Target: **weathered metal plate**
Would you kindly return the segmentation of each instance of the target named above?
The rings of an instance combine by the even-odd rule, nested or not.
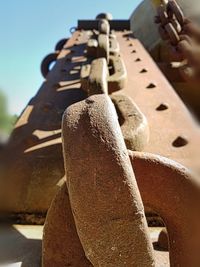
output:
[[[200,144],[200,136],[199,127],[196,123],[183,103],[150,56],[139,41],[131,36],[131,32],[116,32],[117,39],[120,45],[120,50],[126,66],[128,79],[127,85],[123,92],[132,98],[145,115],[148,121],[150,129],[150,140],[144,151],[161,155],[177,161],[187,167],[197,170],[200,165],[198,148]]]

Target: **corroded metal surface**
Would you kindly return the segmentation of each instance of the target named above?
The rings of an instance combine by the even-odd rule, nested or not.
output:
[[[200,136],[199,127],[194,120],[189,112],[172,87],[158,68],[155,63],[139,41],[133,38],[131,33],[127,31],[128,32],[116,32],[117,38],[119,42],[121,51],[127,70],[128,80],[126,88],[122,91],[133,99],[147,118],[150,129],[150,140],[144,151],[150,152],[164,156],[174,160],[194,170],[199,170],[200,163],[197,148],[200,142]],[[187,140],[187,145],[176,145],[176,140],[182,136]],[[166,105],[166,109],[160,111],[159,107],[164,104]]]

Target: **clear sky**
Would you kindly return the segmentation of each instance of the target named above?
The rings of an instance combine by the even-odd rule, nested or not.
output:
[[[112,13],[114,17],[118,19],[129,18],[132,12],[141,0],[125,0],[121,1],[117,0],[69,0],[8,0],[4,1],[1,0],[0,30],[0,87],[6,94],[8,98],[9,112],[19,114],[31,97],[35,95],[43,80],[40,71],[40,65],[41,61],[45,55],[53,51],[57,41],[65,37],[70,37],[69,28],[75,26],[78,19],[93,19],[98,13],[107,11]]]

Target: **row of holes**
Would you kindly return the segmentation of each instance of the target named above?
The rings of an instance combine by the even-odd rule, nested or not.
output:
[[[173,146],[176,147],[181,147],[185,146],[189,143],[186,137],[182,136],[178,136],[172,143]],[[169,109],[169,105],[165,103],[161,103],[156,109],[156,111],[164,111],[168,109]],[[147,89],[152,89],[156,88],[156,85],[154,83],[150,83],[146,88]],[[146,73],[148,72],[147,69],[143,68],[140,72],[141,73]],[[135,59],[135,62],[139,62],[142,60],[139,57]],[[137,52],[134,48],[131,53],[135,53]],[[131,43],[130,42],[129,47],[131,47],[134,45]],[[130,41],[130,39],[128,36],[127,41]]]

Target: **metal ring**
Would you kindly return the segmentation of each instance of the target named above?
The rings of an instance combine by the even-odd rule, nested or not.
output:
[[[69,39],[67,38],[63,38],[65,39],[61,39],[60,42],[59,40],[55,47],[55,51],[59,51],[62,50],[65,44]]]
[[[171,0],[170,0],[167,5],[167,11],[168,17],[172,19],[174,15],[178,21],[181,25],[183,25],[185,17],[184,19],[184,15],[180,7],[175,1]]]
[[[72,35],[77,29],[77,27],[71,27],[70,30],[69,30]]]
[[[161,22],[162,26],[166,25],[169,21],[167,13],[164,7],[165,6],[159,6],[157,10],[158,14],[159,17]]]
[[[46,77],[48,74],[50,70],[50,65],[57,60],[58,52],[53,52],[55,53],[52,53],[46,56],[43,60],[41,64],[41,72],[44,78],[46,78]]]

